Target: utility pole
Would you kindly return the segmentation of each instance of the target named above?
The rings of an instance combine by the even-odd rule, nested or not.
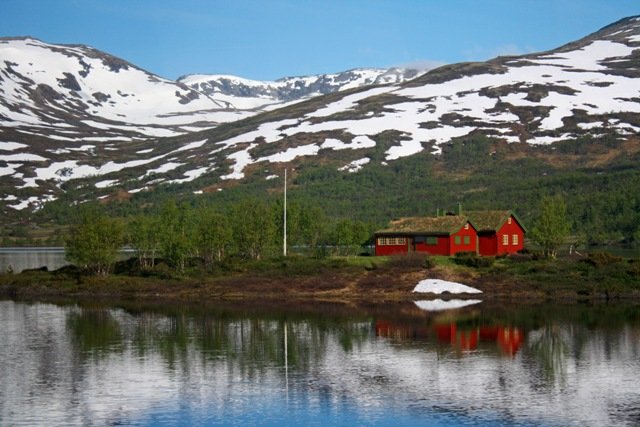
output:
[[[284,174],[284,213],[283,220],[284,218],[283,246],[283,256],[286,257],[287,255],[287,170],[285,167]]]

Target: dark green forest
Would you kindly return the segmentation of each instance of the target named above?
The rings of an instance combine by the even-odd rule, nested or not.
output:
[[[435,215],[436,211],[457,211],[459,205],[468,210],[497,209],[513,209],[527,226],[537,222],[541,200],[546,196],[561,196],[566,203],[572,238],[578,244],[640,244],[640,152],[638,138],[622,139],[613,135],[596,138],[587,137],[546,146],[533,146],[526,144],[508,144],[481,135],[458,139],[444,146],[442,154],[433,155],[428,148],[421,153],[385,163],[384,152],[394,135],[380,134],[374,138],[378,144],[373,153],[367,152],[372,162],[356,174],[338,171],[336,159],[318,156],[299,159],[289,164],[288,199],[293,212],[297,209],[326,236],[333,233],[341,221],[362,224],[367,233],[383,227],[392,219],[403,216]],[[278,211],[283,199],[281,179],[267,180],[255,172],[240,183],[230,183],[221,191],[199,194],[193,192],[221,182],[215,177],[204,177],[194,182],[178,185],[160,185],[152,191],[141,192],[124,199],[103,203],[100,207],[111,217],[121,218],[125,224],[131,224],[139,216],[160,217],[168,202],[185,207],[194,212],[206,210],[232,217],[247,203],[262,203],[272,212]],[[22,219],[22,224],[47,224],[54,228],[69,225],[74,217],[77,201],[89,196],[76,188],[27,219]],[[16,237],[5,227],[4,236]]]

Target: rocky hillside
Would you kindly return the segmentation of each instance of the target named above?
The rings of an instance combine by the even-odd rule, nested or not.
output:
[[[104,134],[95,129],[97,141],[77,143],[72,132],[68,142],[53,141],[44,134],[52,132],[47,123],[39,135],[22,135],[22,123],[32,119],[22,117],[19,110],[6,103],[27,92],[27,111],[39,111],[42,123],[48,114],[44,107],[54,105],[57,136],[71,120],[62,119],[71,107],[95,102],[97,111],[108,111],[112,119],[125,118],[145,128],[152,126],[135,112],[136,103],[124,103],[122,94],[99,85],[79,92],[80,79],[50,72],[46,86],[68,94],[63,104],[52,95],[44,100],[39,92],[49,93],[48,88],[28,83],[39,73],[29,71],[29,61],[5,60],[2,74],[3,100],[0,161],[1,188],[6,211],[37,208],[42,202],[58,197],[62,191],[80,191],[83,198],[108,197],[118,194],[131,196],[172,184],[189,184],[171,191],[220,192],[240,182],[271,181],[285,165],[301,170],[311,164],[329,166],[343,174],[355,174],[367,167],[392,167],[397,160],[428,152],[438,157],[452,141],[480,136],[514,147],[546,146],[561,141],[597,141],[603,137],[637,144],[640,127],[640,17],[633,17],[619,21],[591,35],[551,51],[515,57],[502,57],[483,63],[454,64],[435,69],[412,80],[341,90],[210,129],[185,133],[194,125],[179,120],[190,115],[233,114],[231,99],[215,98],[226,80],[190,77],[176,83],[140,77],[139,99],[148,85],[165,85],[176,100],[162,104],[163,111],[152,116],[159,127],[161,120],[173,121],[181,135],[154,139],[132,139],[121,145],[106,127]],[[286,101],[295,85],[279,84],[250,91],[251,83],[235,83],[236,93],[226,92],[227,96],[245,95]],[[109,61],[99,56],[77,73],[109,69]],[[138,75],[141,71],[127,64],[118,72]],[[119,114],[117,104],[127,106]]]
[[[182,77],[177,81],[215,99],[226,102],[241,110],[267,110],[283,106],[283,104],[297,101],[315,96],[371,85],[396,84],[409,80],[422,73],[414,69],[392,68],[390,69],[357,69],[339,73],[300,77],[291,77],[280,79],[276,81],[259,81],[224,75],[191,75]]]

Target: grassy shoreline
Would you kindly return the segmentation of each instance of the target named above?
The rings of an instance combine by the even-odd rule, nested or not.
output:
[[[352,257],[317,259],[296,256],[255,262],[238,262],[221,265],[213,271],[204,272],[196,266],[179,276],[162,264],[149,271],[137,270],[132,260],[117,265],[115,273],[108,276],[87,276],[70,267],[51,272],[43,271],[28,271],[18,274],[0,274],[0,296],[21,299],[33,299],[54,297],[178,301],[192,302],[234,299],[360,301],[409,300],[454,297],[450,295],[415,294],[411,291],[419,281],[430,277],[458,282],[480,289],[484,300],[527,301],[562,300],[566,301],[625,299],[640,300],[640,260],[615,257],[603,253],[581,258],[538,259],[530,255],[520,255],[482,261],[447,257]],[[464,294],[454,298],[466,298]]]

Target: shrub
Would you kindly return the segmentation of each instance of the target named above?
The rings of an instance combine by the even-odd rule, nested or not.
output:
[[[628,261],[627,273],[631,276],[634,277],[640,277],[640,259],[633,259]]]
[[[436,265],[436,261],[435,263],[434,259],[429,256],[424,257],[423,266],[426,269],[431,269],[435,267]]]
[[[117,258],[119,250],[124,240],[124,229],[120,221],[110,217],[93,206],[82,207],[79,213],[79,217],[77,223],[71,226],[65,242],[65,258],[75,265],[95,274],[102,275],[107,275]]]
[[[583,260],[585,262],[597,268],[599,268],[621,262],[624,258],[616,256],[610,254],[606,252],[595,252],[589,254],[587,259]]]
[[[476,253],[472,252],[458,252],[454,258],[454,262],[459,265],[462,265],[474,268],[484,268],[491,267],[496,259],[492,257],[479,257]]]
[[[388,265],[391,267],[406,269],[431,268],[436,264],[433,264],[433,260],[429,260],[429,258],[425,258],[424,254],[413,253],[406,255],[396,255],[392,256],[390,260]]]

